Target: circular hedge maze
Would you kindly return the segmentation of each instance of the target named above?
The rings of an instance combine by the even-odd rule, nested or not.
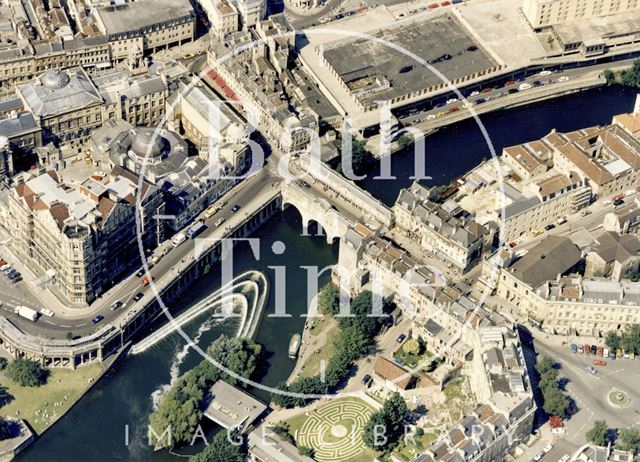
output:
[[[362,432],[374,410],[364,402],[358,399],[348,398],[331,402],[314,410],[303,424],[296,437],[297,445],[314,448],[314,459],[320,462],[335,462],[346,461],[359,455],[366,448],[362,439]]]

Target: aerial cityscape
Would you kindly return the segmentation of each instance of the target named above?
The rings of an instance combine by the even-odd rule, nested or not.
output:
[[[205,462],[640,462],[640,217],[640,0],[0,0],[0,462],[174,461]]]

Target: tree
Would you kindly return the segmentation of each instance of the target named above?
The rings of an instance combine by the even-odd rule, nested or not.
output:
[[[620,347],[620,339],[616,333],[616,332],[612,331],[608,331],[606,334],[605,340],[605,344],[608,348],[612,349],[616,349]]]
[[[219,366],[215,365],[204,359],[197,366],[180,377],[162,398],[156,411],[150,415],[150,423],[156,434],[161,435],[167,428],[171,426],[172,445],[191,441],[202,415],[203,400],[210,387],[218,380],[223,379],[234,385],[238,380],[223,371]],[[220,365],[241,377],[250,378],[255,371],[257,362],[261,352],[261,346],[249,339],[233,338],[222,335],[211,344],[207,350],[210,357]],[[170,443],[166,439],[154,442],[160,446],[165,446]]]
[[[318,296],[318,306],[320,313],[325,314],[329,314],[333,316],[337,315],[339,312],[340,289],[337,285],[333,283],[329,283],[322,289]]]
[[[4,371],[8,364],[8,360],[6,358],[2,357],[0,357],[0,371]]]
[[[622,72],[622,78],[621,80],[624,85],[638,87],[636,86],[640,86],[640,60],[636,59],[633,64],[632,68]]]
[[[66,334],[66,338],[69,342],[70,341],[74,339],[74,335],[72,331],[68,331]]]
[[[411,355],[416,355],[420,354],[421,348],[420,342],[415,338],[411,338],[404,343],[403,347],[403,351],[408,354]]]
[[[638,282],[640,279],[640,272],[636,270],[632,270],[627,273],[627,278],[631,280],[633,282]]]
[[[386,428],[386,420],[381,410],[372,414],[363,431],[363,440],[366,446],[375,450],[383,450],[388,442],[388,438]]]
[[[13,429],[14,425],[13,423],[6,420],[0,418],[0,440],[4,440],[7,439],[12,438],[14,433]]]
[[[570,404],[568,397],[556,386],[543,390],[543,398],[544,402],[543,407],[544,411],[549,415],[554,416],[565,416]]]
[[[356,175],[361,175],[366,169],[368,162],[371,160],[372,156],[370,152],[365,149],[366,142],[362,140],[352,139],[351,143],[352,153],[351,163],[353,171]],[[342,158],[336,169],[339,173],[343,173],[343,163],[346,160]]]
[[[541,360],[537,362],[535,368],[539,375],[542,376],[546,373],[552,370],[556,370],[557,368],[555,361],[550,357],[545,355]]]
[[[212,439],[203,451],[189,458],[189,462],[244,462],[246,455],[246,451],[244,445],[235,443],[240,440],[237,434],[228,435],[226,431],[219,431]]]
[[[363,435],[363,440],[368,447],[377,450],[388,450],[394,447],[398,440],[403,435],[403,423],[407,410],[406,403],[400,394],[396,392],[387,399],[383,405],[382,409],[371,416],[365,427]]]
[[[640,325],[636,324],[631,325],[627,325],[622,336],[621,341],[621,347],[627,352],[632,352],[636,354],[640,353]]]
[[[403,134],[398,138],[397,142],[400,149],[403,149],[410,145],[414,142],[413,138],[407,135]]]
[[[587,440],[596,445],[601,447],[606,446],[608,437],[609,430],[606,421],[602,420],[597,420],[592,428],[587,432],[586,436]]]
[[[616,445],[621,449],[625,451],[629,451],[635,454],[640,452],[640,431],[636,429],[630,428],[625,428],[620,430],[616,441]]]
[[[45,384],[49,375],[49,371],[35,362],[25,358],[20,358],[11,362],[6,369],[6,376],[19,385],[25,387],[38,387]]]
[[[612,85],[616,83],[616,78],[615,74],[611,70],[607,69],[603,72],[603,75],[606,81],[607,85]]]
[[[557,387],[558,378],[558,370],[552,369],[543,374],[540,378],[538,383],[538,387],[543,394],[546,389],[552,387]]]
[[[2,385],[0,385],[0,408],[8,404],[14,400],[15,398],[10,393],[6,387]]]
[[[309,457],[313,457],[314,453],[315,452],[313,448],[303,446],[299,446],[301,447],[298,447],[298,453],[302,456]]]
[[[284,440],[290,443],[295,445],[295,441],[293,437],[290,433],[288,424],[281,422],[270,428],[273,432]]]

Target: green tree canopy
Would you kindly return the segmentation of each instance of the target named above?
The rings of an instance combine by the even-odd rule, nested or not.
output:
[[[202,416],[201,408],[203,404],[203,400],[211,386],[218,380],[225,380],[232,384],[236,384],[239,380],[225,373],[217,366],[204,359],[197,366],[180,377],[162,398],[156,411],[150,415],[150,424],[157,435],[162,435],[167,428],[171,428],[172,439],[171,445],[190,442]],[[210,357],[220,364],[241,377],[251,378],[255,371],[258,358],[261,353],[261,346],[249,339],[233,338],[222,335],[211,344],[207,350]],[[165,436],[162,441],[153,441],[157,445],[164,446],[168,443]]]
[[[621,339],[621,347],[627,352],[632,352],[636,354],[640,353],[640,325],[636,324],[630,324],[625,327],[624,333]]]
[[[6,420],[0,418],[0,440],[4,440],[13,437],[13,428],[14,424]]]
[[[608,348],[612,349],[616,349],[620,347],[620,339],[616,333],[616,332],[612,331],[608,331],[606,334],[605,340],[605,344]]]
[[[555,361],[550,357],[545,355],[544,357],[537,362],[535,366],[536,370],[541,377],[546,373],[553,370],[557,369]]]
[[[421,350],[421,346],[419,341],[415,338],[410,338],[404,343],[403,348],[402,346],[404,352],[411,355],[415,355],[420,354]]]
[[[244,446],[235,443],[240,440],[237,434],[228,435],[226,431],[219,431],[212,439],[203,451],[189,458],[189,462],[245,462],[246,450]]]
[[[636,59],[633,64],[632,68],[627,70],[623,71],[621,75],[622,77],[622,82],[624,85],[638,87],[636,86],[640,86],[640,60]]]
[[[403,423],[407,410],[406,404],[400,393],[394,393],[385,401],[381,410],[373,414],[365,427],[363,435],[363,440],[368,447],[377,450],[388,450],[393,448],[403,433]]]
[[[568,411],[570,403],[568,397],[556,386],[543,390],[543,397],[544,401],[543,408],[548,415],[555,416],[564,416]]]
[[[594,444],[598,446],[606,446],[608,439],[609,429],[605,420],[596,420],[594,425],[586,434],[587,440]]]
[[[625,451],[630,451],[636,454],[640,452],[640,431],[636,429],[632,428],[624,428],[619,431],[619,433],[616,441],[616,445],[621,449]]]
[[[382,411],[380,411],[373,413],[363,430],[363,440],[366,446],[375,450],[384,450],[388,443],[388,435],[386,425],[386,420]]]
[[[14,359],[7,367],[6,370],[6,376],[19,385],[25,387],[38,387],[46,383],[50,372],[35,362],[25,358]]]
[[[318,295],[318,308],[320,313],[325,314],[329,314],[333,316],[337,315],[339,313],[340,303],[340,291],[339,287],[335,284],[331,282],[322,289]]]

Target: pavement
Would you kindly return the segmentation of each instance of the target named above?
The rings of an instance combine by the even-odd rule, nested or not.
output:
[[[35,288],[32,283],[38,276],[13,255],[9,260],[23,275],[24,281],[16,286],[7,288],[0,281],[0,294],[6,299],[8,307],[17,304],[24,304],[36,308],[48,308],[56,314],[53,318],[41,317],[35,324],[4,309],[3,314],[25,332],[46,337],[64,337],[68,331],[81,336],[96,331],[106,323],[114,322],[130,307],[134,306],[132,299],[137,292],[145,295],[151,291],[151,287],[142,287],[137,276],[133,274],[105,293],[89,307],[73,309],[65,305],[46,287]],[[260,202],[263,193],[268,193],[279,180],[268,168],[263,168],[259,173],[242,182],[219,200],[227,203],[220,211],[206,221],[207,229],[198,237],[205,238],[221,233],[213,223],[222,217],[226,224],[219,229],[226,229],[243,220],[251,204]],[[155,283],[159,287],[160,280],[170,279],[190,263],[194,249],[192,245],[182,244],[170,252],[149,271]],[[118,300],[125,302],[125,309],[111,310],[110,305]],[[95,326],[89,320],[100,313],[105,318]],[[236,204],[241,205],[241,211],[235,214],[229,209]],[[2,255],[10,254],[5,242],[0,248]]]
[[[552,441],[553,449],[542,458],[543,462],[555,462],[566,454],[572,454],[586,442],[585,434],[593,425],[594,421],[604,419],[611,428],[640,427],[640,412],[637,404],[640,400],[640,391],[637,387],[640,371],[640,363],[636,360],[625,359],[607,360],[607,366],[596,366],[597,373],[593,374],[585,369],[593,364],[594,357],[589,354],[570,353],[569,345],[570,339],[557,336],[553,336],[531,329],[534,336],[534,348],[537,355],[548,355],[560,364],[559,375],[567,380],[565,390],[575,402],[578,411],[565,422],[565,435],[551,435],[547,423],[540,429],[544,436],[523,455],[519,460],[529,460],[548,443]],[[631,404],[625,408],[616,408],[609,404],[606,396],[613,389],[625,391],[631,399]],[[602,345],[602,338],[597,344]],[[534,353],[529,349],[529,355]],[[581,342],[586,342],[581,337]]]

